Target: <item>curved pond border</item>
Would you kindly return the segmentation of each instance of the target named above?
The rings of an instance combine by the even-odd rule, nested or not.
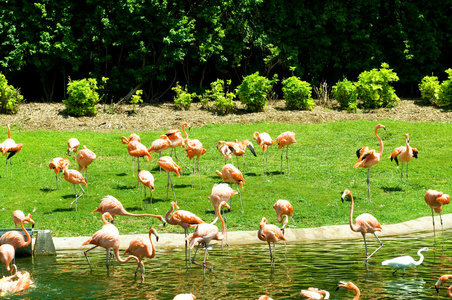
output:
[[[306,241],[348,239],[361,239],[363,235],[351,231],[349,225],[334,225],[332,226],[326,226],[315,228],[298,228],[292,227],[286,228],[285,233],[288,243],[292,241]],[[377,235],[380,237],[402,235],[420,232],[433,231],[432,220],[432,216],[427,216],[416,219],[396,224],[382,225],[382,231]],[[89,236],[83,236],[81,237],[54,237],[53,242],[57,251],[69,250],[88,249],[81,244],[91,237]],[[255,231],[238,231],[228,232],[228,244],[233,245],[263,243],[257,238],[258,224]],[[183,234],[167,233],[161,233],[159,238],[158,247],[173,248],[180,247],[184,247]],[[147,238],[148,234],[135,234],[131,235],[121,235],[121,249],[126,249],[133,238],[140,236]],[[445,231],[452,228],[452,214],[447,214],[442,216]],[[436,231],[440,233],[441,229],[439,216],[435,215],[435,221]]]

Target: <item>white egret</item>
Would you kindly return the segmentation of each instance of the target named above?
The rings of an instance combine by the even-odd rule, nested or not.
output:
[[[423,261],[424,257],[421,253],[423,251],[435,251],[433,250],[426,247],[420,249],[416,254],[420,256],[420,260],[416,261],[410,256],[402,256],[398,257],[388,260],[383,261],[381,265],[386,265],[396,269],[393,273],[394,275],[397,270],[402,269],[403,269],[403,274],[405,273],[405,269],[409,267],[416,266],[420,265]]]

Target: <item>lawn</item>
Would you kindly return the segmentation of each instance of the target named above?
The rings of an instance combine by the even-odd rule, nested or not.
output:
[[[442,123],[415,123],[381,120],[388,130],[378,130],[385,147],[382,161],[370,170],[371,203],[367,199],[366,169],[352,167],[357,160],[355,151],[364,145],[379,151],[379,143],[373,132],[377,122],[369,121],[350,121],[310,124],[289,124],[261,123],[242,125],[211,125],[191,129],[188,133],[190,139],[200,139],[207,151],[200,159],[201,187],[197,177],[193,180],[191,170],[183,167],[180,178],[171,175],[180,209],[190,210],[209,223],[215,217],[209,198],[213,184],[223,182],[214,172],[221,169],[225,162],[215,146],[219,140],[250,139],[255,146],[257,157],[252,156],[248,149],[245,155],[246,169],[242,170],[246,183],[241,191],[245,214],[241,212],[238,196],[232,197],[232,210],[227,214],[229,230],[257,230],[262,216],[267,217],[268,223],[276,223],[276,214],[272,207],[277,199],[285,199],[291,202],[294,208],[294,219],[298,227],[315,227],[328,225],[347,224],[349,218],[350,202],[341,203],[340,198],[344,189],[350,189],[355,199],[355,216],[362,213],[371,213],[384,225],[430,215],[431,211],[423,199],[426,189],[436,189],[450,194],[452,167],[452,124]],[[165,215],[173,198],[170,190],[168,202],[166,196],[167,173],[158,171],[158,154],[154,153],[151,162],[141,160],[141,168],[152,172],[155,178],[152,209],[149,208],[149,192],[147,200],[147,210],[143,208],[144,190],[136,188],[138,180],[132,174],[132,161],[124,144],[120,140],[121,136],[128,136],[130,132],[103,133],[87,131],[62,132],[54,131],[19,131],[13,125],[12,138],[18,143],[23,143],[23,150],[13,157],[13,177],[6,177],[5,165],[1,168],[0,209],[0,228],[14,228],[11,212],[18,209],[28,213],[36,209],[32,216],[36,224],[34,229],[50,229],[53,236],[69,236],[90,235],[101,227],[101,214],[91,214],[105,195],[114,195],[130,213],[149,213]],[[67,139],[74,137],[97,154],[97,158],[88,168],[88,193],[78,201],[78,211],[68,206],[74,199],[74,186],[62,179],[62,189],[56,189],[55,175],[48,165],[55,156],[66,157]],[[275,141],[280,133],[290,130],[297,134],[297,143],[289,148],[290,171],[288,175],[284,160],[282,175],[280,169],[281,151],[274,145],[269,148],[267,174],[263,176],[262,151],[251,138],[254,132],[267,131]],[[405,145],[405,133],[410,133],[410,145],[419,149],[419,158],[409,163],[409,187],[407,192],[401,190],[400,171],[388,158],[393,148]],[[147,233],[149,226],[159,226],[159,232],[182,232],[182,228],[171,226],[161,227],[157,219],[117,216],[115,222],[121,234]],[[136,132],[147,147],[164,132]],[[191,167],[191,163],[186,157],[184,149],[178,148],[177,155],[184,163]],[[70,169],[78,169],[75,160],[71,157]],[[446,206],[443,213],[447,213],[451,210]],[[163,155],[170,155],[168,149]]]

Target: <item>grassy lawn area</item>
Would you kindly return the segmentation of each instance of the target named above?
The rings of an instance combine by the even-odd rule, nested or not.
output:
[[[220,171],[225,162],[215,146],[219,140],[249,139],[254,145],[258,157],[252,156],[248,149],[245,155],[246,166],[242,171],[246,182],[241,192],[245,213],[241,213],[238,196],[232,197],[232,210],[227,214],[229,230],[258,230],[260,220],[265,215],[269,223],[276,224],[276,214],[272,207],[277,199],[285,199],[291,202],[294,208],[294,219],[298,227],[314,227],[348,223],[350,202],[340,203],[341,194],[346,187],[353,193],[355,200],[355,217],[362,213],[371,213],[383,224],[396,223],[432,214],[423,199],[426,189],[434,189],[450,193],[452,169],[452,124],[442,123],[414,123],[381,120],[387,131],[378,130],[385,147],[381,162],[370,169],[371,203],[367,199],[366,169],[352,167],[357,160],[355,152],[360,147],[367,146],[378,151],[379,143],[373,132],[377,122],[369,121],[351,121],[311,124],[285,124],[263,123],[243,125],[211,125],[191,129],[188,133],[190,139],[199,139],[208,152],[200,158],[201,188],[197,178],[193,179],[190,170],[183,167],[180,178],[171,175],[180,209],[189,210],[209,223],[215,218],[209,198],[213,184],[223,182],[215,173],[215,169]],[[115,196],[130,213],[149,213],[165,215],[173,199],[171,190],[166,202],[167,172],[159,173],[158,154],[154,153],[151,162],[141,160],[141,168],[149,171],[155,176],[155,188],[152,208],[143,209],[144,189],[136,189],[137,179],[132,176],[132,161],[124,144],[119,140],[123,135],[128,137],[131,132],[102,133],[87,131],[62,132],[52,131],[29,131],[19,132],[12,126],[12,137],[16,142],[24,144],[22,151],[13,157],[13,177],[5,177],[6,172],[4,164],[0,164],[1,183],[0,192],[0,228],[14,228],[10,212],[19,209],[29,214],[36,206],[36,211],[32,215],[35,222],[35,229],[50,229],[53,236],[69,236],[90,235],[101,228],[101,214],[91,214],[105,195]],[[67,140],[72,137],[78,138],[81,144],[79,151],[85,145],[99,157],[88,168],[88,193],[78,201],[78,212],[68,206],[74,199],[74,190],[71,184],[62,179],[62,189],[56,190],[55,175],[48,165],[55,156],[66,157]],[[268,132],[274,140],[281,133],[289,130],[297,133],[297,143],[289,148],[290,172],[288,176],[285,161],[283,165],[284,174],[280,175],[280,163],[281,151],[274,145],[269,148],[268,173],[263,176],[262,151],[252,138],[253,132]],[[405,133],[410,133],[410,145],[419,149],[419,158],[409,162],[409,192],[401,192],[400,170],[388,158],[393,148],[405,145]],[[157,226],[161,223],[156,219],[117,216],[115,222],[121,234],[147,233],[150,226]],[[136,132],[147,147],[164,132]],[[173,226],[158,227],[159,232],[183,232],[182,228]],[[187,165],[191,166],[183,148],[177,148],[178,157]],[[72,155],[70,169],[79,169]],[[6,128],[2,127],[2,136],[6,139]],[[449,213],[450,209],[447,205],[442,213]],[[166,150],[163,155],[169,155],[170,150]]]

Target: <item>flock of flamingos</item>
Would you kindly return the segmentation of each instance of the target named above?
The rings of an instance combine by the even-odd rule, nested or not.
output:
[[[193,161],[193,174],[195,178],[195,158],[198,165],[197,170],[199,175],[199,159],[206,151],[199,140],[189,138],[184,128],[191,128],[185,122],[180,130],[174,129],[161,136],[148,149],[143,145],[138,135],[132,134],[127,138],[122,136],[121,141],[127,145],[127,151],[138,164],[137,185],[141,183],[150,189],[151,199],[150,203],[152,207],[152,192],[154,188],[154,177],[149,171],[140,169],[140,158],[144,157],[150,161],[152,152],[159,153],[158,165],[168,173],[167,192],[167,201],[170,184],[174,199],[165,217],[149,214],[129,214],[115,197],[107,196],[103,198],[98,208],[93,211],[101,213],[104,226],[82,245],[95,245],[83,252],[92,271],[87,253],[98,246],[106,248],[106,266],[109,271],[110,248],[119,262],[124,263],[130,260],[136,260],[135,277],[140,269],[141,281],[145,280],[143,258],[153,258],[156,253],[152,238],[153,234],[158,241],[159,236],[154,228],[149,229],[149,243],[140,237],[132,240],[124,254],[131,254],[126,259],[121,258],[119,253],[120,239],[119,231],[114,224],[114,215],[150,216],[159,219],[163,224],[180,225],[185,231],[185,255],[192,263],[203,267],[204,274],[206,268],[212,271],[206,264],[207,253],[210,241],[227,239],[227,231],[223,208],[231,209],[228,203],[234,195],[238,193],[243,213],[239,186],[243,187],[245,181],[240,170],[233,165],[232,155],[237,156],[237,166],[239,166],[238,158],[248,149],[256,156],[252,143],[248,140],[230,142],[218,141],[217,148],[226,161],[221,171],[215,171],[223,180],[235,185],[237,190],[232,189],[227,183],[217,184],[213,187],[210,198],[215,211],[215,220],[211,223],[206,223],[192,212],[179,209],[170,173],[174,172],[179,178],[181,169],[172,158],[174,150],[174,157],[182,163],[177,157],[176,148],[183,147],[189,159]],[[26,236],[17,231],[10,231],[0,236],[0,260],[12,275],[0,278],[0,291],[17,292],[27,288],[31,285],[30,273],[18,271],[16,266],[13,262],[16,248],[28,246],[32,239],[23,226],[28,223],[34,224],[30,213],[26,216],[21,210],[13,211],[13,220],[16,226],[20,225]],[[77,200],[86,193],[81,185],[87,186],[87,168],[97,156],[85,146],[77,152],[80,142],[75,138],[71,138],[68,142],[67,154],[76,153],[76,160],[79,166],[79,170],[68,169],[70,159],[58,157],[53,159],[48,166],[56,173],[56,184],[58,189],[60,170],[64,175],[64,179],[74,185],[75,200],[71,202],[70,208],[74,203],[77,211]],[[352,194],[349,190],[345,190],[341,198],[343,203],[347,196],[351,198],[350,221],[350,230],[362,233],[366,254],[366,262],[384,245],[375,233],[381,230],[381,225],[375,217],[367,213],[359,215],[353,222],[353,214],[354,202]],[[271,265],[275,263],[275,243],[282,240],[285,244],[284,230],[289,218],[293,216],[293,206],[286,200],[278,200],[273,207],[277,214],[277,220],[281,223],[282,227],[266,223],[266,217],[262,218],[257,235],[259,239],[268,243],[269,247]],[[371,202],[369,177],[370,169],[381,160],[383,153],[383,143],[377,132],[380,128],[386,130],[385,126],[378,124],[375,129],[375,134],[380,144],[379,152],[364,146],[356,151],[358,160],[354,166],[368,169],[367,176],[368,198]],[[396,148],[391,152],[390,159],[402,164],[401,173],[401,180],[403,188],[403,163],[406,163],[406,189],[408,189],[408,164],[412,158],[417,158],[419,151],[409,146],[409,135],[405,134],[406,145]],[[442,205],[450,203],[449,195],[433,190],[427,190],[424,199],[431,209],[434,229],[434,211],[441,216]],[[421,252],[431,250],[424,247],[417,252],[420,258],[417,262],[410,256],[404,256],[384,261],[382,264],[395,268],[394,273],[401,268],[405,274],[405,268],[422,264],[423,258]],[[17,144],[11,139],[10,126],[8,123],[8,138],[0,145],[0,149],[6,157],[6,166],[8,174],[8,161],[21,150],[23,144]],[[288,146],[296,142],[295,133],[288,131],[279,135],[276,140],[276,144],[281,150],[281,173],[283,169],[283,147],[286,147],[287,170],[289,170]],[[275,144],[269,134],[255,132],[253,137],[262,149],[265,174],[268,152],[266,147]],[[300,296],[304,299],[329,299],[329,292],[312,287],[306,290],[301,290]],[[369,255],[367,247],[366,233],[373,234],[381,245]],[[360,299],[360,289],[351,282],[339,282],[336,290],[342,288],[356,292],[354,299]],[[196,263],[195,258],[200,245],[204,246],[204,258],[202,263]],[[437,292],[441,284],[452,278],[452,275],[442,275],[436,283]],[[192,294],[180,294],[173,298],[179,300],[197,298]],[[171,156],[161,156],[162,151],[171,148]],[[221,233],[215,223],[219,218],[222,225]],[[197,244],[196,250],[192,258],[190,251]],[[264,294],[259,300],[272,299]],[[452,285],[447,292],[452,299]],[[82,193],[78,195],[76,185],[80,187]],[[189,234],[189,228],[195,228],[194,232]],[[79,171],[85,171],[84,177]],[[229,158],[232,163],[226,163]]]

